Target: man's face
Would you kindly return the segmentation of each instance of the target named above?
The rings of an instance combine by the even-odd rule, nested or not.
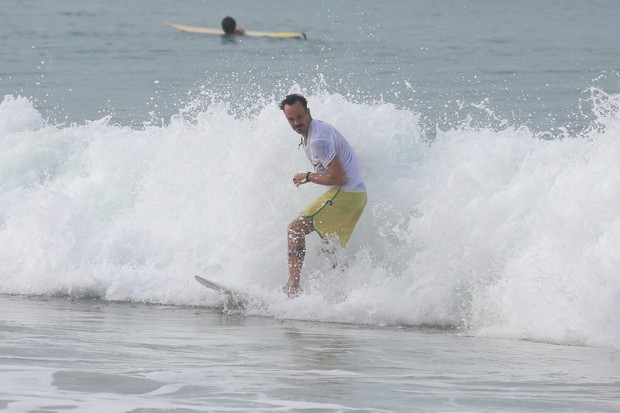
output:
[[[300,134],[304,137],[307,137],[309,127],[311,119],[310,113],[309,109],[304,109],[303,105],[299,102],[295,102],[294,104],[290,105],[285,105],[283,111],[285,116],[293,130]]]

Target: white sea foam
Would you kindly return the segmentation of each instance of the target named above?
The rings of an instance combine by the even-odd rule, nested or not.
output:
[[[286,225],[322,188],[305,185],[297,189],[290,180],[295,172],[309,170],[307,160],[297,147],[298,137],[285,122],[275,102],[267,98],[241,114],[216,97],[205,104],[192,103],[162,126],[147,125],[140,130],[111,124],[108,119],[65,126],[47,125],[28,99],[6,96],[0,107],[0,292],[14,294],[66,294],[115,300],[194,305],[221,305],[221,297],[197,286],[192,277],[195,273],[261,293],[267,303],[246,311],[278,317],[377,324],[427,324],[461,328],[471,333],[568,343],[620,347],[620,332],[617,327],[620,301],[620,218],[618,202],[620,195],[620,126],[618,98],[593,89],[597,122],[581,134],[548,141],[519,125],[483,128],[467,126],[437,131],[431,139],[426,137],[417,114],[385,103],[356,103],[339,94],[306,91],[313,116],[336,125],[358,151],[369,190],[369,203],[347,250],[339,254],[349,264],[333,271],[317,251],[318,239],[312,236],[303,277],[304,294],[296,300],[287,301],[279,291],[286,278]]]

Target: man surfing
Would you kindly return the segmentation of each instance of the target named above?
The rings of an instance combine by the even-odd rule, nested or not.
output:
[[[292,221],[288,227],[288,281],[283,290],[291,299],[299,294],[300,277],[306,250],[305,237],[315,230],[322,239],[327,241],[331,236],[338,237],[341,246],[345,247],[367,203],[366,189],[355,152],[339,131],[328,123],[313,119],[304,97],[297,94],[290,94],[281,101],[280,107],[293,130],[302,136],[301,141],[306,155],[314,168],[314,172],[297,172],[292,179],[296,186],[311,183],[330,187],[325,193],[308,205],[301,215]]]

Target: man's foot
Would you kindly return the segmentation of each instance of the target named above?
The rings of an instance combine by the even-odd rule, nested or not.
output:
[[[290,298],[295,298],[299,296],[299,286],[297,285],[293,285],[289,283],[287,283],[282,289],[285,294]]]

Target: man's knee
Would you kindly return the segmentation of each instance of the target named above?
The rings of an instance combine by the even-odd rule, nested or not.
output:
[[[313,231],[311,223],[306,217],[301,216],[297,218],[290,223],[288,227],[288,232],[289,238],[296,238],[303,237]]]

